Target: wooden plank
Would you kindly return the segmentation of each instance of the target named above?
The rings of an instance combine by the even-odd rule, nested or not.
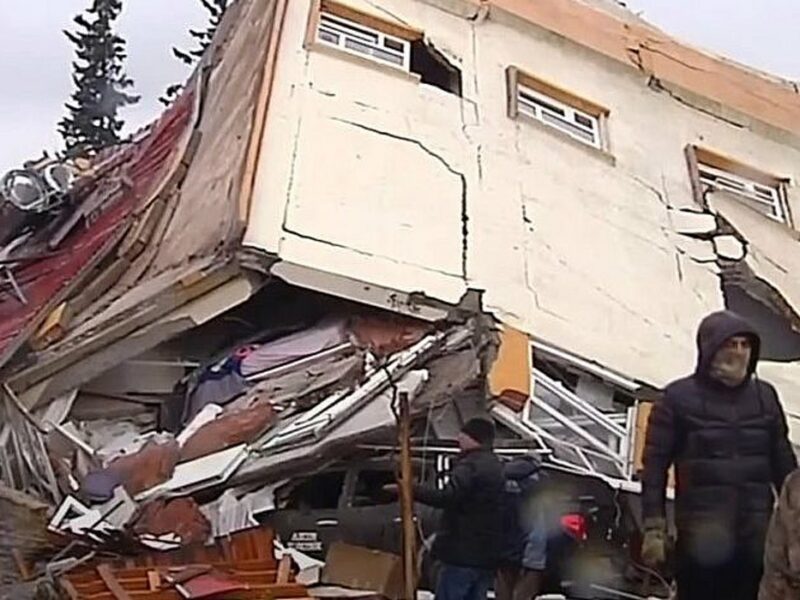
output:
[[[288,4],[287,0],[277,0],[273,3],[274,9],[270,32],[269,41],[260,82],[259,93],[255,106],[249,142],[245,157],[245,161],[238,202],[239,208],[239,220],[243,225],[248,222],[252,197],[263,140],[273,83],[275,75],[279,48]]]
[[[292,561],[290,555],[285,555],[280,559],[279,567],[277,573],[276,584],[284,584],[289,583],[291,575]]]
[[[92,302],[99,298],[111,288],[122,276],[130,266],[130,260],[124,257],[116,259],[100,272],[95,274],[92,280],[85,286],[81,292],[68,302],[68,306],[70,314],[79,314],[91,305]]]
[[[60,578],[59,581],[60,586],[71,600],[79,600],[80,596],[76,590],[67,578]]]
[[[71,310],[68,310],[66,302],[62,302],[57,308],[50,313],[44,322],[31,339],[30,344],[33,350],[39,351],[63,337],[73,314]]]
[[[108,564],[102,564],[97,567],[97,572],[116,600],[131,600],[130,596],[117,580],[111,568]]]
[[[309,594],[307,587],[297,584],[287,584],[285,585],[252,585],[249,589],[230,593],[225,595],[225,600],[269,600],[307,598]],[[128,596],[130,600],[178,600],[182,598],[178,592],[173,589],[162,589],[157,591],[143,591],[131,592]],[[116,596],[110,592],[77,597],[70,600],[117,600]]]
[[[210,561],[202,563],[188,563],[178,566],[168,563],[158,568],[149,566],[118,568],[115,572],[116,579],[122,583],[138,579],[142,580],[146,579],[149,573],[154,571],[167,572],[171,570],[191,568],[197,566],[208,566],[219,569],[244,574],[255,574],[273,580],[278,576],[274,565],[264,559],[256,561],[244,561],[235,563],[228,561]],[[76,586],[87,584],[97,579],[96,573],[92,570],[68,575],[70,580]]]
[[[328,0],[322,0],[321,5],[322,10],[337,16],[360,24],[382,32],[411,42],[423,39],[425,35],[423,31],[398,22],[390,21],[376,14],[362,11],[350,7],[345,4]]]
[[[168,200],[175,196],[160,197],[146,209],[145,214],[139,215],[138,220],[121,244],[120,248],[117,253],[118,256],[132,262],[143,252],[150,242],[159,223],[166,209]]]
[[[27,581],[32,580],[33,574],[27,561],[22,554],[22,553],[18,548],[14,548],[11,552],[14,561],[18,571],[23,581]]]
[[[161,588],[161,580],[159,572],[156,570],[151,570],[147,572],[148,586],[151,591],[155,591]]]

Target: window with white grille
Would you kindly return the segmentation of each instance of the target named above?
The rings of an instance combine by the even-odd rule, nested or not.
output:
[[[759,212],[777,221],[786,222],[786,215],[782,200],[783,191],[782,186],[779,182],[769,185],[699,162],[698,167],[700,181],[706,190],[729,192],[736,195],[744,202]]]
[[[350,20],[322,11],[320,15],[317,31],[317,39],[322,43],[336,47],[346,52],[368,58],[377,62],[387,64],[408,71],[410,70],[411,54],[411,47],[409,41],[399,38]]]
[[[598,116],[584,111],[520,83],[517,87],[517,109],[519,113],[533,118],[548,126],[558,130],[581,142],[596,148],[602,148],[601,121]]]

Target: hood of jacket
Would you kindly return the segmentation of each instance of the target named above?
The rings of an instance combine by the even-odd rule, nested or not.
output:
[[[755,329],[742,317],[732,311],[720,311],[712,314],[703,319],[699,327],[697,335],[697,342],[698,356],[695,374],[706,382],[711,381],[710,372],[711,364],[717,352],[728,339],[738,336],[747,336],[751,341],[752,349],[750,361],[745,382],[751,378],[755,370],[760,357],[761,340]]]

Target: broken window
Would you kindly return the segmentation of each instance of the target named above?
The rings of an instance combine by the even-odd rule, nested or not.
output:
[[[343,491],[345,472],[341,471],[332,471],[318,474],[300,483],[289,492],[286,505],[287,509],[311,510],[332,509],[337,508]]]
[[[690,147],[689,153],[690,167],[696,192],[700,197],[696,199],[702,204],[705,194],[709,192],[726,192],[732,194],[738,199],[763,215],[780,222],[789,223],[786,199],[787,180],[776,177],[725,157],[700,148]]]
[[[521,72],[511,66],[508,70],[508,79],[509,113],[512,118],[521,115],[533,119],[582,143],[598,149],[605,149],[603,129],[608,110],[536,78]]]
[[[312,13],[312,23],[309,29],[309,38],[315,42],[384,65],[419,76],[421,83],[428,84],[459,96],[462,90],[462,79],[460,70],[449,62],[444,55],[425,40],[421,31],[408,28],[327,0],[322,0],[316,11]]]
[[[354,507],[360,507],[390,504],[396,501],[396,496],[385,491],[384,487],[388,484],[393,484],[396,482],[395,473],[390,469],[382,470],[362,470],[358,472],[354,494],[351,505]]]
[[[420,39],[412,43],[411,50],[411,71],[419,75],[423,84],[427,84],[462,97],[462,80],[461,71],[450,63],[444,56],[429,43],[424,40]]]

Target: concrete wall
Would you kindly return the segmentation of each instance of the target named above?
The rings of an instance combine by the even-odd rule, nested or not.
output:
[[[698,144],[764,170],[800,180],[800,141],[763,125],[741,127],[708,112],[708,103],[687,93],[679,99],[648,87],[645,74],[495,9],[485,21],[458,14],[459,2],[440,0],[347,0],[348,5],[424,30],[427,38],[463,71],[463,98],[418,82],[415,78],[328,50],[303,48],[310,1],[289,2],[245,243],[294,264],[406,293],[417,292],[448,303],[457,303],[468,289],[484,290],[484,306],[513,327],[658,387],[691,368],[694,360],[694,331],[702,315],[723,305],[714,244],[681,236],[686,219],[698,219],[692,196],[684,153],[687,144]],[[508,118],[504,69],[510,64],[609,109],[610,156],[603,156],[522,119]],[[786,231],[780,242],[767,235],[776,225],[757,215],[746,220],[755,238],[771,240],[760,251],[800,257],[794,232]],[[784,276],[779,283],[789,296],[800,291],[800,286]],[[795,215],[800,215],[800,195],[795,187],[789,197]]]

